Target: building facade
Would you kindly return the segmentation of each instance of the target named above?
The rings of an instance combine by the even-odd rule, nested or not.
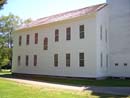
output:
[[[130,77],[130,70],[129,62],[125,61],[123,67],[127,70],[126,74],[122,75],[123,70],[120,70],[120,73],[116,72],[117,69],[119,69],[119,62],[115,60],[115,56],[118,56],[113,54],[114,50],[114,47],[116,51],[116,45],[115,47],[111,41],[115,39],[113,34],[115,28],[113,29],[114,22],[112,17],[114,16],[113,11],[115,11],[110,9],[114,7],[116,12],[116,7],[110,3],[114,0],[108,0],[108,4],[101,4],[77,10],[59,14],[39,19],[31,23],[20,28],[13,33],[14,42],[13,53],[13,65],[12,69],[13,73],[31,74],[44,75],[58,76],[77,77],[85,77],[96,78],[110,76],[123,76]],[[130,33],[130,30],[127,30],[126,34]],[[129,0],[126,0],[126,3],[129,3]],[[119,0],[115,0],[115,2],[117,1]],[[129,25],[130,21],[128,24]]]

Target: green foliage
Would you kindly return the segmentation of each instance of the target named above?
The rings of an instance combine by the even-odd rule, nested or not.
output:
[[[7,3],[7,0],[0,0],[0,11],[3,7],[3,5]]]
[[[97,94],[92,92],[82,91],[76,91],[66,90],[58,88],[52,88],[48,86],[44,86],[32,85],[25,84],[18,82],[17,83],[12,81],[10,81],[6,79],[6,80],[2,78],[0,78],[0,98],[125,98],[127,97],[125,96],[119,96],[113,95],[101,94]],[[129,96],[126,98],[130,98],[130,96]]]

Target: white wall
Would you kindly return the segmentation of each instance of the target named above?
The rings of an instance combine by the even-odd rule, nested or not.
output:
[[[110,54],[110,74],[111,76],[115,76],[119,77],[122,76],[126,77],[130,77],[130,0],[107,0],[108,5],[109,9],[109,22],[110,22],[109,27],[110,29],[109,34],[109,38]],[[117,66],[115,66],[115,62],[116,63],[120,64]],[[129,64],[126,66],[124,66],[124,62],[125,63]]]
[[[44,25],[38,28],[25,30],[13,33],[14,39],[13,58],[13,69],[12,69],[14,73],[19,73],[36,74],[47,75],[64,76],[83,77],[99,77],[95,74],[97,74],[96,64],[97,60],[96,56],[96,44],[97,46],[96,39],[96,20],[95,15],[93,15],[89,17],[88,16],[84,16],[74,20],[70,20],[66,22],[56,23],[52,24],[48,24],[48,26],[46,26]],[[84,52],[85,54],[85,66],[83,67],[79,67],[79,52]],[[85,38],[83,39],[79,39],[79,25],[81,25],[84,24],[85,26]],[[66,32],[65,32],[67,27],[71,27],[71,39],[70,41],[66,41]],[[49,41],[48,50],[43,50],[43,39],[44,37],[48,37],[48,43]],[[53,65],[54,59],[54,54],[57,53],[58,53],[59,57],[59,65],[58,67],[54,67],[54,63]],[[66,67],[66,53],[70,53],[71,55],[71,63],[70,67]],[[55,29],[59,29],[59,42],[55,42],[54,39],[54,33]],[[35,68],[35,66],[33,66],[33,55],[36,54],[38,55],[38,64]],[[38,32],[38,38],[39,36],[38,45],[35,45],[34,42],[34,33],[35,33]],[[26,46],[26,34],[30,34],[31,41],[29,46]],[[25,66],[25,55],[29,55],[29,67]],[[21,66],[18,66],[17,63],[17,56],[21,56],[22,62]],[[19,47],[18,44],[18,38],[21,34],[22,36],[22,46]]]
[[[108,65],[106,60],[107,58],[106,56],[109,54],[108,49],[109,48],[108,45],[109,41],[108,43],[108,14],[107,12],[108,8],[106,5],[105,7],[97,12],[96,17],[96,28],[97,40],[97,44],[96,42],[97,46],[97,75],[101,77],[109,75],[108,74],[108,70],[109,64]],[[102,40],[100,39],[101,33],[100,28],[102,25]],[[101,58],[100,56],[102,52],[102,67],[101,64]]]

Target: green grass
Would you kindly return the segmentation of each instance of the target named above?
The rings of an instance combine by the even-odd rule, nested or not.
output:
[[[72,91],[60,89],[57,89],[49,87],[42,87],[34,85],[24,84],[19,83],[4,79],[5,78],[0,78],[0,98],[130,98],[130,95],[129,97],[127,96],[117,96],[113,95],[99,94],[94,93],[90,92],[82,91]]]
[[[17,75],[15,76],[11,75],[11,72],[7,70],[3,70],[5,71],[0,72],[0,76],[2,77],[6,76],[4,77],[8,76],[6,77],[15,77],[19,78],[32,79],[38,81],[43,81],[53,83],[58,83],[63,84],[74,85],[85,86],[83,85],[88,86],[86,85],[91,86],[112,86],[117,87],[115,86],[124,87],[130,87],[130,79],[122,80],[124,79],[107,79],[103,80],[87,79],[71,78],[52,77],[44,76],[35,76],[31,77],[27,75]]]

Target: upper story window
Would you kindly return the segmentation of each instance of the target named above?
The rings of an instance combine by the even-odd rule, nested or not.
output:
[[[22,36],[19,36],[19,46],[21,46],[22,42]]]
[[[35,44],[38,44],[38,33],[35,33]]]
[[[80,25],[79,29],[80,35],[80,39],[83,39],[84,37],[84,31],[85,33],[84,29],[84,25]]]
[[[55,31],[55,42],[58,42],[59,40],[59,30],[57,28]]]
[[[71,28],[69,27],[67,28],[66,29],[66,40],[71,40]]]
[[[79,53],[79,65],[80,67],[84,67],[84,53]]]
[[[37,66],[37,55],[34,55],[34,66]]]
[[[102,40],[102,24],[100,27],[100,40]]]
[[[58,67],[58,54],[54,54],[54,66],[57,67]]]
[[[19,62],[16,64],[21,65],[21,56],[18,56],[17,62]]]
[[[26,45],[29,45],[30,41],[30,36],[31,35],[27,34],[26,39]]]
[[[66,67],[70,67],[70,54],[68,52],[66,55]]]
[[[29,57],[30,56],[26,55],[25,60],[26,61],[25,64],[27,67],[29,64]]]
[[[46,36],[44,39],[44,50],[48,50],[48,38]]]

